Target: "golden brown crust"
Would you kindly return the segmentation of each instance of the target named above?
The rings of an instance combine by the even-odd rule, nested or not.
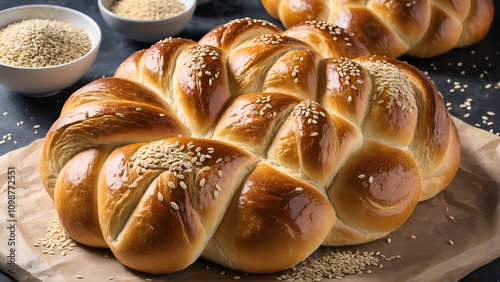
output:
[[[325,69],[320,78],[320,82],[319,101],[329,112],[338,114],[348,119],[353,121],[356,125],[360,126],[361,122],[365,115],[373,85],[367,71],[357,62],[343,57],[341,58],[329,58],[324,61]]]
[[[228,86],[226,66],[226,56],[225,52],[217,48],[210,46],[197,45],[186,48],[182,51],[177,59],[176,68],[173,77],[173,99],[179,116],[190,130],[193,136],[205,136],[217,120],[224,106],[230,98],[230,94],[228,90]]]
[[[292,95],[297,96],[303,99],[308,99],[317,101],[318,85],[318,66],[320,58],[319,54],[314,51],[308,50],[296,50],[288,52],[284,55],[269,69],[262,87],[265,92],[279,92]]]
[[[422,38],[407,54],[411,56],[420,57],[433,57],[444,53],[456,46],[460,38],[462,31],[462,24],[457,18],[445,10],[437,6],[433,5],[431,8],[431,19],[427,31]]]
[[[197,44],[194,41],[181,38],[169,38],[155,44],[143,52],[136,53],[133,57],[126,60],[120,66],[115,73],[115,77],[128,78],[136,81],[152,89],[162,96],[166,99],[171,99],[172,95],[171,77],[175,69],[175,63],[178,56],[181,51],[188,47]],[[134,65],[136,68],[134,73]]]
[[[314,21],[306,21],[306,22],[298,24],[286,30],[283,34],[287,36],[293,37],[303,41],[310,45],[324,57],[328,58],[331,57],[342,57],[353,58],[361,56],[370,55],[364,44],[358,40],[353,34],[338,26],[330,23]]]
[[[115,149],[104,164],[100,178],[99,191],[99,215],[102,230],[107,243],[117,258],[124,264],[135,269],[151,273],[170,273],[184,268],[192,263],[198,257],[219,224],[231,199],[243,176],[241,172],[248,170],[255,160],[253,156],[233,145],[215,141],[191,138],[173,138],[167,140],[151,143],[140,143],[126,146]]]
[[[370,54],[382,54],[387,56],[396,58],[408,52],[411,47],[404,41],[383,21],[378,16],[368,9],[360,7],[347,7],[331,13],[330,17],[328,21],[353,32],[356,36],[366,47]]]
[[[371,77],[373,86],[373,90],[369,99],[370,106],[361,129],[366,137],[373,138],[386,141],[390,144],[402,146],[408,146],[412,140],[416,125],[418,114],[414,90],[409,80],[397,67],[384,57],[379,56],[359,57],[355,60],[367,70]]]
[[[294,107],[302,101],[301,99],[293,96],[279,93],[253,93],[240,96],[233,100],[220,118],[218,123],[214,132],[213,138],[226,141],[237,144],[259,156],[263,156],[271,139],[283,121],[283,119],[287,117]]]
[[[455,47],[463,47],[471,45],[482,39],[487,33],[492,23],[494,9],[492,0],[418,0],[414,1],[378,0],[369,1],[359,0],[334,0],[330,1],[308,0],[274,0],[270,1],[262,0],[263,5],[270,15],[280,20],[288,28],[301,22],[314,20],[327,21],[347,29],[354,34],[367,48],[371,54],[384,55],[395,58],[405,54],[418,57],[432,57],[446,52]]]
[[[282,32],[282,30],[272,23],[262,20],[247,18],[242,19],[237,19],[213,29],[200,39],[199,43],[216,47],[226,51],[228,53],[238,46],[249,39],[262,34],[278,34]]]
[[[432,81],[424,73],[413,66],[397,60],[391,59],[386,59],[387,61],[396,66],[410,79],[416,94],[416,101],[418,104],[419,112],[416,130],[410,147],[420,168],[423,180],[421,200],[427,199],[435,195],[451,182],[450,172],[458,169],[460,158],[460,143],[455,126],[451,120],[444,104],[442,96]]]
[[[328,17],[328,6],[327,1],[321,0],[283,0],[279,7],[279,14],[282,21],[285,26],[289,27],[300,23],[306,20],[311,20],[313,19],[321,21],[327,21]]]
[[[291,37],[279,35],[264,34],[253,38],[240,45],[232,51],[231,55],[228,60],[228,69],[230,77],[230,90],[233,96],[237,96],[248,93],[260,92],[265,79],[261,74],[266,74],[274,63],[283,55],[290,51],[297,50],[311,49],[311,46],[297,39]]]
[[[412,2],[404,1],[388,1],[378,0],[376,1],[370,1],[367,7],[376,14],[382,16],[387,25],[391,28],[407,43],[412,46],[416,44],[420,40],[427,30],[431,16],[430,1],[416,1]]]
[[[130,101],[139,104],[153,104],[163,108],[169,108],[168,103],[154,92],[148,88],[131,80],[114,77],[107,78],[102,78],[91,82],[74,92],[65,103],[61,111],[61,115],[72,109],[87,103],[102,101]]]
[[[91,246],[108,246],[122,263],[134,269],[152,273],[168,273],[185,268],[200,256],[238,270],[260,273],[275,271],[290,267],[304,259],[321,244],[332,245],[359,244],[380,238],[397,228],[408,218],[418,201],[431,197],[446,187],[452,180],[460,162],[460,140],[440,94],[430,79],[414,67],[389,57],[365,56],[367,51],[350,33],[339,27],[314,21],[302,23],[284,32],[264,22],[243,18],[213,30],[200,44],[184,39],[167,39],[133,55],[120,66],[115,77],[96,80],[77,91],[68,99],[59,118],[49,130],[43,145],[40,166],[42,181],[49,194],[54,197],[61,222],[75,240]],[[343,1],[357,7],[363,4],[361,0]]]
[[[330,181],[334,171],[338,168],[341,160],[338,156],[340,146],[336,126],[327,111],[317,103],[310,101],[304,101],[296,106],[291,114],[280,128],[269,147],[267,155],[269,160],[281,166],[288,168],[313,180],[315,184],[322,188]]]
[[[233,268],[243,271],[255,273],[267,273],[276,271],[298,263],[303,260],[319,246],[333,224],[335,213],[327,199],[318,189],[308,184],[293,178],[261,162],[248,177],[245,182],[235,195],[224,218],[213,239],[225,255],[230,258]],[[211,258],[224,265],[223,256]]]
[[[110,149],[106,147],[97,147],[88,149],[80,152],[67,162],[59,175],[57,183],[54,192],[54,202],[61,224],[70,237],[74,240],[82,244],[93,247],[99,247],[103,248],[108,247],[104,239],[99,225],[98,212],[98,196],[97,192],[98,182],[98,178],[103,164],[110,152]]]
[[[394,148],[373,140],[366,140],[361,148],[351,155],[338,174],[328,192],[331,201],[334,206],[338,216],[342,221],[356,229],[385,234],[402,225],[411,214],[419,199],[421,183],[420,172],[411,152]]]
[[[486,36],[492,23],[494,15],[494,5],[492,0],[472,0],[470,10],[467,16],[463,22],[463,27],[461,36],[458,43],[457,42],[457,47],[465,47],[476,43]]]
[[[96,146],[112,146],[143,141],[154,140],[188,134],[178,119],[172,111],[151,106],[141,105],[140,111],[133,102],[96,102],[83,105],[67,112],[54,123],[45,137],[40,164],[40,171],[42,182],[52,197],[57,176],[64,165],[70,158],[80,151]]]

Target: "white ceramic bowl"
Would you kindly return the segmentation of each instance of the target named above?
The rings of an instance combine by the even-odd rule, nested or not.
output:
[[[154,43],[166,38],[175,36],[183,30],[191,19],[194,13],[197,4],[196,0],[180,0],[187,9],[182,13],[168,18],[156,20],[136,20],[119,16],[111,12],[110,9],[115,0],[98,0],[98,6],[101,14],[106,23],[113,29],[127,37],[133,40],[145,43]]]
[[[78,11],[63,7],[51,5],[28,5],[24,6],[20,6],[0,11],[0,29],[5,27],[9,24],[23,20],[36,18],[43,19],[51,19],[58,20],[72,24],[84,30],[88,35],[91,42],[91,50],[85,55],[74,61],[56,66],[31,68],[29,67],[18,67],[0,63],[0,83],[12,90],[27,96],[40,97],[45,97],[55,94],[61,90],[70,86],[76,82],[84,75],[94,62],[100,46],[102,36],[101,31],[97,23],[88,16]]]

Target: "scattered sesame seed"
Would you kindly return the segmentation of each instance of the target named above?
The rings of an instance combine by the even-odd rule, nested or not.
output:
[[[176,204],[178,203],[172,202],[170,203],[172,208],[175,210],[179,210],[179,206]]]
[[[450,245],[454,245],[454,242],[452,240],[448,240],[448,242]]]
[[[125,116],[121,113],[115,113],[115,115],[121,118],[122,118]]]
[[[300,192],[304,190],[303,189],[302,187],[296,187],[295,190],[296,191]]]
[[[162,194],[159,192],[158,191],[157,196],[159,200],[159,201],[163,202],[164,198]]]
[[[365,174],[362,174],[358,175],[358,178],[361,179],[365,178]]]
[[[76,275],[76,278],[78,279],[82,279],[85,278],[81,275]]]
[[[450,215],[448,217],[449,220],[454,220],[454,217]]]
[[[391,238],[387,238],[387,243],[391,244],[389,243],[391,243]]]

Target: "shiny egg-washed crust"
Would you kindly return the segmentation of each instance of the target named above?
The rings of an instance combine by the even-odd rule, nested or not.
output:
[[[479,42],[487,33],[492,23],[494,12],[493,0],[261,0],[264,7],[271,16],[282,21],[285,27],[290,27],[302,22],[313,20],[329,22],[349,30],[356,37],[367,47],[371,54],[383,55],[396,58],[404,54],[416,57],[433,57],[444,53],[456,47],[465,47]]]
[[[83,244],[96,247],[109,247],[117,259],[130,268],[151,273],[170,273],[187,267],[200,256],[233,269],[255,273],[268,273],[292,267],[306,258],[321,245],[343,245],[364,243],[383,237],[403,224],[412,213],[418,202],[432,197],[448,185],[456,173],[460,159],[460,143],[457,132],[444,106],[441,95],[429,78],[413,66],[388,57],[370,56],[364,46],[344,29],[321,22],[303,23],[284,31],[265,21],[243,19],[230,22],[211,31],[198,42],[179,38],[166,39],[132,55],[120,65],[113,77],[99,79],[79,89],[66,102],[59,118],[50,129],[44,142],[40,165],[43,185],[54,200],[62,225],[73,239]]]

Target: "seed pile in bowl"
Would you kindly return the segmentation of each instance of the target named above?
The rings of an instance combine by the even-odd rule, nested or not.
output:
[[[110,11],[115,14],[124,17],[137,20],[155,20],[162,19],[174,16],[183,12],[187,9],[180,1],[176,0],[145,0],[141,1],[133,0],[117,0],[112,6]]]
[[[0,62],[9,65],[23,67],[45,67],[54,66],[67,63],[75,60],[87,54],[91,49],[91,43],[87,34],[81,29],[69,23],[57,20],[43,19],[30,19],[11,24],[0,30]]]

